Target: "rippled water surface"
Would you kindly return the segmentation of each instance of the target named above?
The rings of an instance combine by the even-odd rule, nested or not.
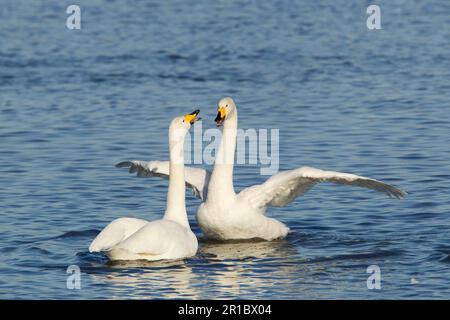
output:
[[[46,1],[3,0],[0,9],[0,299],[160,298],[247,298],[251,299],[398,298],[450,298],[450,201],[449,196],[450,162],[449,144],[450,128],[450,3],[446,1],[377,1],[382,10],[382,30],[370,31],[366,28],[366,9],[370,2],[358,1],[77,1],[82,11],[82,30],[65,29],[66,8],[72,1]],[[364,189],[322,184],[284,208],[270,209],[270,215],[288,224],[292,231],[286,239],[272,242],[219,243],[205,240],[194,218],[199,201],[188,193],[187,201],[191,224],[200,241],[199,255],[183,261],[148,263],[109,263],[104,256],[87,252],[88,245],[104,226],[119,216],[158,219],[164,211],[167,181],[138,178],[112,166],[121,159],[167,159],[167,126],[172,117],[201,107],[204,129],[212,127],[217,100],[226,95],[234,97],[238,105],[240,128],[280,128],[280,169],[308,166],[367,175],[398,186],[411,193],[405,200],[398,201]],[[239,165],[235,170],[236,189],[265,181],[257,165]],[[75,264],[81,268],[81,290],[66,289],[67,266]],[[381,269],[381,290],[367,290],[367,266],[378,265]]]

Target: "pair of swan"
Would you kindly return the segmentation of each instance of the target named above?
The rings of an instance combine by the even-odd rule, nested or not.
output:
[[[151,260],[180,259],[195,255],[198,247],[198,241],[191,229],[188,220],[185,203],[184,143],[185,137],[192,124],[198,120],[199,109],[182,117],[178,117],[172,120],[169,129],[169,167],[170,173],[165,214],[162,219],[149,222],[145,220],[132,218],[120,218],[113,221],[101,231],[90,245],[89,252],[95,252],[104,251],[111,260]]]
[[[212,172],[199,168],[185,166],[184,171],[185,184],[193,190],[195,195],[202,200],[197,212],[197,220],[203,232],[207,238],[220,240],[247,239],[260,238],[268,241],[285,237],[290,229],[282,222],[264,215],[269,207],[280,207],[284,206],[305,193],[317,183],[326,182],[363,187],[384,193],[391,197],[400,199],[405,196],[406,192],[377,180],[352,174],[329,171],[305,167],[279,172],[268,179],[265,183],[249,187],[236,194],[233,185],[233,167],[236,144],[238,113],[234,100],[228,97],[220,100],[218,104],[218,113],[215,120],[218,126],[223,126],[223,131],[220,146],[216,156],[215,164]],[[118,163],[116,167],[128,167],[130,173],[137,172],[137,176],[155,176],[169,179],[169,190],[173,173],[171,161],[152,161],[148,162],[133,160]],[[179,196],[176,201],[184,206],[184,191],[182,200]],[[168,197],[168,201],[175,200]]]

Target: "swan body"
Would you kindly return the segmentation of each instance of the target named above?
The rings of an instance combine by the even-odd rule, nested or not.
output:
[[[279,238],[283,238],[289,233],[289,228],[281,222],[265,215],[266,209],[262,208],[253,207],[245,197],[245,194],[239,193],[234,201],[230,201],[229,207],[219,207],[207,202],[202,203],[199,208],[197,214],[197,220],[203,232],[207,238],[219,240],[244,239],[250,239],[257,238],[267,240],[271,240]]]
[[[169,132],[170,160],[166,169],[170,174],[166,210],[162,219],[149,222],[141,219],[129,218],[120,218],[113,221],[101,231],[88,248],[90,252],[105,252],[110,260],[145,260],[180,259],[192,256],[196,254],[198,246],[197,238],[190,228],[185,205],[184,151],[183,146],[185,136],[193,122],[197,120],[198,110],[183,117],[175,118],[170,125]]]
[[[163,219],[148,222],[131,235],[118,243],[107,252],[108,257],[112,260],[146,260],[179,259],[189,257],[196,254],[198,245],[196,237],[191,230],[174,221]]]
[[[290,229],[280,221],[266,216],[266,212],[269,207],[283,207],[312,188],[316,183],[325,182],[362,187],[384,193],[391,197],[400,199],[406,196],[406,192],[377,180],[362,176],[351,174],[306,167],[283,171],[272,176],[262,184],[249,187],[236,194],[233,185],[233,167],[237,130],[237,108],[232,98],[224,98],[219,101],[216,121],[219,126],[223,124],[223,133],[219,149],[216,156],[214,168],[212,172],[199,168],[186,167],[186,173],[185,177],[186,185],[192,188],[194,193],[202,202],[197,212],[197,220],[206,237],[221,240],[260,238],[266,240],[272,240],[285,237]],[[131,174],[136,171],[138,176],[156,176],[166,178],[170,177],[166,161],[154,161],[146,162],[134,160],[118,163],[116,167],[128,167]]]

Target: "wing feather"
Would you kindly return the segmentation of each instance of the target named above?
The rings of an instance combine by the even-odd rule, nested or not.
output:
[[[150,161],[148,162],[136,160],[132,160],[130,161],[124,161],[116,164],[115,166],[119,168],[125,167],[129,169],[129,173],[137,173],[137,176],[144,177],[160,177],[165,179],[169,178],[169,161]],[[200,168],[185,166],[185,176],[186,186],[192,188],[194,195],[202,200],[206,199],[207,195],[208,185],[211,173],[207,170]]]
[[[279,207],[284,206],[292,201],[297,197],[302,195],[312,188],[316,183],[323,182],[329,182],[339,184],[362,187],[384,193],[390,197],[400,199],[406,196],[406,192],[395,187],[380,181],[366,177],[352,174],[332,171],[328,171],[307,167],[302,167],[296,169],[284,171],[276,174],[268,179],[265,183],[245,189],[241,192],[255,207],[264,207],[275,206]]]
[[[89,251],[92,252],[108,251],[109,250],[116,245],[129,237],[142,227],[147,224],[147,221],[141,219],[131,218],[118,218],[113,221],[106,226],[97,236],[92,242],[89,247]]]
[[[161,219],[149,222],[129,237],[115,246],[112,250],[125,250],[131,253],[143,255],[161,255],[168,252],[174,245],[174,241],[180,231],[180,227],[171,221]]]

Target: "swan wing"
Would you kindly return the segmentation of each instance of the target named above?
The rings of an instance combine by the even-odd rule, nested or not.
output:
[[[108,251],[109,250],[116,245],[129,237],[146,224],[147,224],[147,221],[141,219],[131,218],[120,218],[113,221],[106,226],[97,236],[89,246],[89,251],[92,252]]]
[[[347,173],[328,171],[307,167],[299,168],[280,172],[272,176],[263,184],[250,187],[240,192],[256,207],[267,207],[271,206],[280,207],[284,206],[305,193],[317,183],[322,182],[329,182],[339,184],[363,187],[387,194],[390,197],[400,199],[406,196],[407,193],[395,187],[374,179]]]
[[[168,252],[174,245],[174,242],[179,235],[181,229],[173,222],[161,219],[149,222],[129,237],[114,247],[113,250],[125,250],[133,254],[142,255],[144,259],[146,256],[152,256],[161,255]]]
[[[124,161],[116,164],[115,166],[120,168],[124,167],[129,168],[129,173],[137,173],[137,176],[146,177],[153,177],[151,176],[161,177],[167,179],[169,178],[169,161],[150,161],[148,162],[136,160],[129,161]],[[185,177],[186,185],[192,189],[195,196],[203,200],[206,199],[207,193],[207,188],[211,174],[208,170],[200,168],[185,166]]]

